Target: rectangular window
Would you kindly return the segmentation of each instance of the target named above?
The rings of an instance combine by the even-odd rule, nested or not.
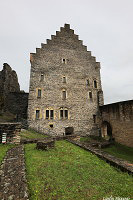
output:
[[[90,90],[89,94],[89,98],[92,99],[92,92]]]
[[[39,119],[40,117],[40,110],[36,110],[36,119]]]
[[[46,119],[49,119],[49,110],[46,110]]]
[[[97,88],[97,82],[98,81],[94,80],[94,88]]]
[[[41,89],[38,89],[38,96],[36,97],[41,98]]]
[[[63,116],[63,110],[60,110],[60,117],[62,120]]]
[[[69,119],[68,118],[68,110],[65,110],[65,118]]]
[[[66,77],[63,77],[63,83],[66,83]]]
[[[41,74],[40,82],[41,81],[45,80],[44,79],[44,74]]]
[[[52,110],[50,110],[50,119],[53,119],[54,117],[54,111]]]
[[[66,99],[66,91],[63,91],[62,94],[62,98],[65,99]]]
[[[96,122],[96,115],[93,115],[93,120],[95,124]]]

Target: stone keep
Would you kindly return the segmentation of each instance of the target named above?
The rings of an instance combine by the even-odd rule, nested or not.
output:
[[[79,135],[94,135],[98,135],[99,133],[100,123],[99,106],[103,105],[103,95],[101,83],[100,72],[100,63],[96,61],[95,57],[91,56],[91,52],[87,51],[87,47],[83,45],[82,40],[79,40],[78,35],[74,34],[74,30],[70,29],[70,24],[65,24],[56,34],[51,36],[51,40],[47,40],[47,44],[41,44],[41,48],[37,48],[35,53],[30,54],[31,69],[30,80],[29,96],[28,109],[28,123],[29,127],[39,132],[51,135],[67,135],[73,133]]]

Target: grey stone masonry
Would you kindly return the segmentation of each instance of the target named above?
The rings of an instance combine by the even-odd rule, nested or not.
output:
[[[20,142],[20,135],[21,127],[21,123],[0,123],[0,143],[2,143],[2,137],[4,132],[6,135],[6,143],[8,143],[19,144]]]
[[[50,40],[47,40],[47,44],[41,44],[41,48],[37,48],[35,53],[31,53],[30,58],[31,65],[30,82],[29,94],[28,107],[28,123],[29,127],[35,130],[46,134],[53,135],[64,135],[70,134],[70,130],[68,134],[66,128],[71,127],[72,133],[79,135],[93,134],[98,135],[100,117],[99,112],[99,105],[103,105],[103,95],[101,83],[100,72],[100,63],[96,61],[95,57],[92,56],[90,51],[87,51],[87,47],[83,44],[82,40],[79,40],[78,35],[74,34],[74,30],[70,29],[70,24],[66,24],[59,29],[61,30],[56,32],[56,35],[52,35]]]

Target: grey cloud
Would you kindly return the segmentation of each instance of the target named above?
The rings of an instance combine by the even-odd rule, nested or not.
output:
[[[66,23],[70,23],[76,34],[78,34],[88,48],[88,50],[92,50],[92,55],[96,56],[97,61],[101,61],[101,68],[102,82],[105,99],[105,103],[108,103],[125,100],[133,98],[133,82],[132,78],[133,70],[133,29],[132,24],[133,14],[132,10],[133,6],[133,0],[83,0],[55,0],[22,0],[1,0],[0,3],[0,71],[4,62],[8,62],[17,73],[22,90],[28,91],[30,67],[29,56],[30,52],[35,52],[35,48],[40,47],[40,43],[44,42],[62,26]]]

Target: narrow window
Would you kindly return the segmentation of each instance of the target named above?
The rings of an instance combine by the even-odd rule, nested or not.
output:
[[[90,84],[89,85],[89,80],[86,80],[86,85],[89,86]]]
[[[65,118],[68,119],[68,110],[65,110]]]
[[[63,116],[63,110],[60,110],[60,117],[62,120]]]
[[[53,124],[48,125],[51,127],[49,128],[53,128]]]
[[[97,88],[97,82],[98,81],[94,80],[94,88]]]
[[[66,77],[64,75],[63,79],[63,83],[66,83]]]
[[[36,97],[41,98],[41,89],[38,89],[38,96]]]
[[[36,110],[36,119],[39,119],[40,117],[40,110]]]
[[[63,100],[66,99],[66,91],[64,91],[63,90],[62,95]]]
[[[49,119],[49,110],[46,110],[46,119]]]
[[[44,79],[44,74],[41,74],[40,82],[41,81],[45,80]]]
[[[50,110],[50,119],[53,119],[54,115],[54,111],[52,110]]]
[[[96,115],[93,115],[93,120],[95,124],[96,122]]]
[[[89,97],[92,101],[92,92],[90,90],[89,95]]]
[[[64,57],[62,60],[63,65],[64,64],[66,64],[66,59]]]

